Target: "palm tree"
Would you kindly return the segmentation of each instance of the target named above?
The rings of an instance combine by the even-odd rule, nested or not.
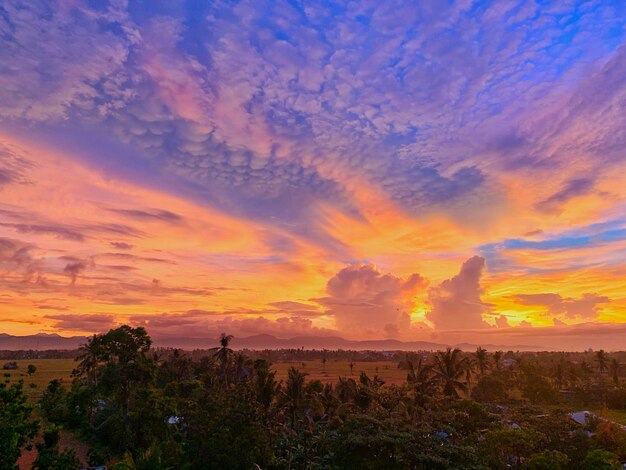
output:
[[[501,351],[495,351],[493,355],[494,361],[495,366],[497,370],[500,370],[501,366],[501,361],[503,356],[503,352]]]
[[[475,353],[477,365],[480,372],[481,377],[484,375],[487,369],[489,356],[488,355],[487,350],[479,346],[478,346]]]
[[[254,363],[253,367],[255,375],[255,381],[257,398],[266,413],[268,412],[272,403],[280,388],[279,384],[275,379],[276,372],[271,370],[268,361],[261,359],[257,359]]]
[[[305,398],[305,377],[309,374],[301,372],[293,367],[288,370],[288,377],[285,389],[282,393],[290,415],[291,436],[296,436],[296,425],[298,422],[298,415],[304,404]],[[295,440],[289,445],[289,456],[286,468],[291,469],[294,450]]]
[[[233,335],[227,335],[224,333],[222,333],[219,340],[220,346],[212,349],[217,351],[214,353],[213,357],[220,362],[221,367],[224,379],[225,387],[228,383],[227,371],[229,360],[233,352],[229,345],[233,338]]]
[[[301,372],[293,367],[291,367],[288,372],[288,377],[285,389],[283,393],[290,411],[291,419],[291,426],[294,430],[298,412],[302,406],[304,401],[304,397],[305,377],[309,374]]]
[[[462,353],[460,349],[447,348],[446,351],[439,351],[435,357],[435,372],[440,379],[443,386],[443,392],[446,396],[455,397],[459,397],[461,392],[467,392],[467,385],[461,380],[465,377],[467,366],[467,359],[462,357]]]
[[[94,334],[87,342],[79,347],[79,355],[75,358],[79,363],[73,373],[76,375],[85,374],[90,382],[96,385],[98,381],[97,370],[102,358],[103,351],[102,344],[102,336]]]
[[[557,390],[562,390],[565,380],[565,363],[562,357],[555,367],[553,375],[554,377],[555,383]]]
[[[472,387],[472,377],[476,369],[476,362],[472,359],[468,357],[465,358],[466,363],[465,372],[465,378],[468,390],[468,394],[471,395]]]
[[[415,362],[408,360],[409,371],[407,375],[407,382],[412,389],[415,395],[415,400],[419,406],[423,406],[428,399],[434,395],[437,385],[437,378],[435,375],[432,364],[427,364],[420,356],[419,361]]]
[[[580,371],[583,381],[588,381],[593,373],[593,370],[589,363],[585,360],[582,360],[580,364]]]
[[[615,385],[619,385],[619,374],[620,364],[618,360],[614,358],[610,362],[609,366],[611,375]]]
[[[246,378],[250,375],[250,369],[252,365],[252,360],[248,359],[243,353],[239,352],[234,354],[233,365],[234,371],[234,376],[237,381],[240,381]]]
[[[607,371],[608,361],[608,357],[606,353],[603,349],[602,349],[598,351],[597,350],[595,359],[598,364],[598,369],[601,374]]]

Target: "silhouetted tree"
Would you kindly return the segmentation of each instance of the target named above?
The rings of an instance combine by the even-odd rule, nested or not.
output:
[[[8,387],[4,384],[0,383],[0,469],[5,470],[12,470],[17,468],[15,464],[20,455],[22,446],[35,436],[38,430],[39,426],[38,422],[31,419],[31,413],[34,406],[27,404],[27,398],[23,391],[22,382],[18,382]]]
[[[598,364],[598,369],[601,374],[607,371],[608,363],[608,357],[606,353],[602,348],[601,350],[597,351],[596,354],[595,359]]]
[[[620,364],[618,360],[614,358],[612,358],[609,367],[612,378],[615,385],[619,385],[619,374]]]
[[[440,351],[435,356],[435,371],[439,378],[442,384],[443,392],[446,396],[455,397],[459,397],[460,392],[467,393],[467,386],[463,381],[468,366],[467,359],[462,357],[462,353],[460,349],[447,348],[446,351]]]
[[[476,358],[476,362],[481,376],[485,376],[484,375],[488,368],[488,362],[489,358],[487,350],[479,346],[478,346],[475,353]]]
[[[214,354],[214,358],[218,361],[220,365],[225,386],[228,386],[228,376],[227,374],[228,364],[233,352],[229,345],[233,338],[233,336],[222,333],[219,340],[220,345],[216,350]]]
[[[501,363],[503,355],[503,352],[501,351],[495,351],[493,354],[494,364],[496,369],[499,370],[501,369]]]

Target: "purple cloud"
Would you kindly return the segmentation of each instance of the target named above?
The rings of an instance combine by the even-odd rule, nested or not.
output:
[[[487,326],[483,319],[483,315],[491,312],[490,306],[481,300],[482,289],[480,285],[480,281],[485,267],[485,258],[474,256],[463,263],[460,272],[455,276],[430,289],[429,294],[429,302],[432,308],[427,314],[427,319],[433,323],[436,329],[446,330],[483,328]]]

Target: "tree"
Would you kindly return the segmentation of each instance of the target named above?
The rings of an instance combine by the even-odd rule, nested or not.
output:
[[[531,404],[536,404],[540,403],[545,404],[552,404],[557,402],[559,397],[556,391],[550,382],[544,377],[538,374],[536,370],[531,366],[529,366],[524,369],[524,381],[522,385],[522,392],[524,397],[530,400]]]
[[[581,470],[622,470],[622,465],[617,456],[611,452],[599,449],[596,449],[589,452],[583,461],[580,467]]]
[[[478,346],[475,353],[476,361],[481,377],[484,375],[488,367],[488,360],[489,358],[487,350],[479,346]]]
[[[51,423],[61,423],[67,419],[67,392],[59,379],[53,379],[48,385],[44,392],[40,403],[43,416]]]
[[[31,414],[33,407],[27,403],[27,398],[23,391],[23,385],[21,381],[8,387],[4,384],[0,384],[0,470],[8,470],[17,469],[15,462],[19,458],[22,446],[35,436],[39,428],[39,423],[31,419]]]
[[[620,364],[618,360],[614,358],[611,360],[609,365],[610,373],[612,377],[613,381],[616,386],[619,385],[619,376]]]
[[[100,362],[106,362],[101,369],[101,377],[104,387],[115,392],[117,401],[123,418],[127,416],[133,388],[146,384],[154,379],[153,361],[145,355],[149,352],[152,342],[143,327],[133,328],[127,325],[123,325],[118,328],[111,330],[99,339],[99,355],[95,358]]]
[[[288,377],[285,389],[283,393],[290,412],[290,422],[292,429],[295,429],[298,415],[304,400],[304,388],[306,373],[303,373],[293,367],[291,367],[288,372]]]
[[[607,371],[608,363],[608,357],[606,353],[603,349],[602,349],[598,351],[597,350],[595,359],[598,364],[598,369],[601,374]]]
[[[265,413],[269,412],[270,407],[280,389],[280,385],[275,378],[276,372],[270,370],[270,364],[266,361],[262,359],[257,359],[254,363],[253,367],[255,380],[257,399]]]
[[[556,386],[557,390],[561,390],[565,382],[565,362],[562,356],[554,369],[553,378],[554,376],[554,383]]]
[[[160,396],[160,392],[154,393],[150,391],[155,382],[157,365],[149,353],[152,341],[143,327],[133,328],[127,325],[123,325],[104,334],[94,335],[82,348],[82,353],[78,358],[79,364],[73,373],[76,379],[72,386],[72,391],[66,396],[68,418],[77,426],[87,426],[91,431],[94,439],[102,449],[104,456],[118,454],[130,449],[137,452],[151,443],[166,424],[163,412],[158,398],[152,398],[153,395]],[[162,413],[157,419],[153,416],[157,413]]]
[[[532,455],[525,461],[524,469],[528,470],[565,470],[569,468],[569,459],[567,455],[555,450],[548,450]]]
[[[468,366],[467,359],[462,357],[462,353],[460,349],[447,348],[446,351],[440,351],[436,354],[435,371],[442,384],[443,392],[446,396],[455,397],[459,397],[461,392],[467,392],[467,386],[463,381]]]
[[[484,449],[490,460],[489,468],[519,468],[523,458],[531,455],[535,447],[541,438],[540,434],[531,430],[519,429],[498,429],[485,434]]]
[[[37,371],[37,367],[35,365],[31,364],[30,363],[27,367],[27,372],[29,376],[32,376]]]
[[[503,352],[501,351],[495,351],[493,355],[494,363],[496,369],[499,370],[501,369],[501,361],[503,356]]]
[[[420,357],[417,361],[407,360],[407,365],[409,369],[407,376],[407,382],[409,386],[413,391],[415,395],[415,401],[420,406],[424,406],[427,400],[433,396],[436,391],[437,385],[437,379],[431,364],[426,364],[423,358]]]
[[[98,377],[97,378],[98,367],[102,359],[103,354],[102,347],[102,341],[103,335],[94,335],[87,342],[79,347],[79,353],[76,359],[78,362],[77,368],[73,371],[73,375],[78,376],[86,376],[88,380],[97,385]]]
[[[506,401],[508,397],[506,384],[499,374],[489,374],[491,375],[486,375],[480,378],[472,391],[472,398],[480,402],[493,403],[497,403]]]
[[[228,384],[228,378],[227,374],[228,364],[233,353],[233,352],[229,345],[233,338],[233,335],[228,335],[225,333],[221,333],[219,341],[220,345],[218,348],[214,348],[216,351],[213,356],[219,363],[221,368],[224,382],[224,384],[227,388]]]
[[[60,451],[58,444],[59,442],[59,434],[60,428],[53,426],[45,430],[43,434],[44,442],[37,445],[38,455],[32,467],[33,470],[74,470],[79,467],[79,461],[74,451]]]
[[[465,380],[467,388],[468,394],[471,394],[472,386],[472,378],[476,368],[476,364],[471,358],[467,357],[465,359]]]

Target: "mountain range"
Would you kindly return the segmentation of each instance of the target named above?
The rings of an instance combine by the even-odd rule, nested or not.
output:
[[[475,350],[478,345],[469,343],[449,344],[421,341],[403,341],[392,339],[370,340],[351,340],[334,336],[317,337],[303,336],[288,338],[278,338],[274,336],[265,334],[240,338],[234,338],[231,344],[234,349],[294,349],[298,348],[311,349],[328,349],[394,351],[433,350],[440,350],[450,346],[459,348],[466,351]],[[47,334],[43,333],[25,336],[16,336],[0,333],[0,350],[48,350],[52,349],[67,350],[75,349],[87,341],[87,337],[81,336],[64,337],[57,334]],[[188,350],[197,349],[207,349],[217,346],[219,339],[210,337],[157,337],[152,339],[155,347],[174,347]],[[510,346],[494,344],[486,344],[481,346],[488,350],[504,350],[537,351],[546,349],[537,346],[519,345]]]

